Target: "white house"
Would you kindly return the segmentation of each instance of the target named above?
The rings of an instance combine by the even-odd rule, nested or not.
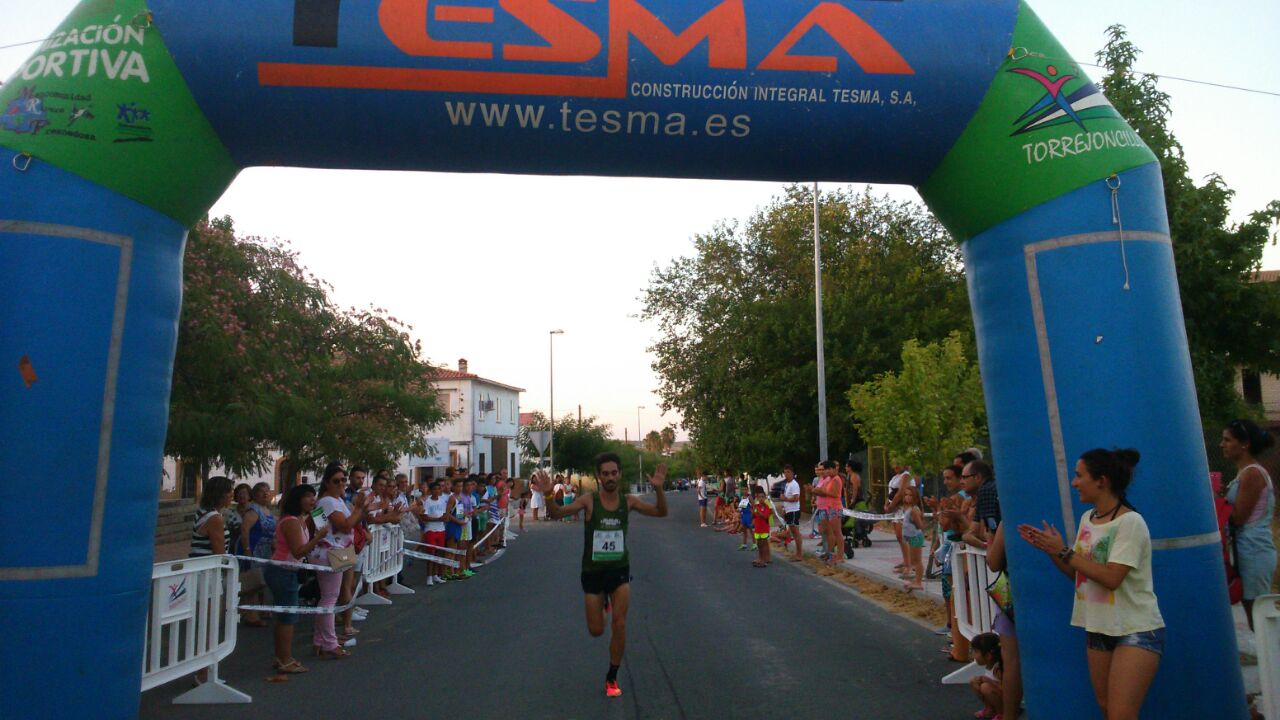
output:
[[[441,405],[450,413],[451,419],[431,430],[431,437],[447,437],[449,442],[449,466],[465,468],[474,473],[486,473],[504,470],[518,475],[521,457],[517,439],[519,429],[520,395],[525,390],[470,373],[466,359],[459,359],[457,370],[438,369],[434,380]],[[443,476],[443,467],[428,467],[415,469],[415,476]],[[407,457],[402,464],[410,462]]]

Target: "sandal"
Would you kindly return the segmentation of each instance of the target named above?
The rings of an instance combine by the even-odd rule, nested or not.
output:
[[[273,667],[276,672],[287,674],[297,674],[309,672],[309,669],[304,666],[296,659],[292,659],[286,663],[281,663],[277,658],[273,662]]]
[[[764,568],[768,566],[764,563],[757,561],[753,561],[752,566],[756,568]]]
[[[340,647],[330,650],[322,650],[317,646],[313,646],[313,654],[323,659],[330,660],[344,659],[350,657],[351,653]]]

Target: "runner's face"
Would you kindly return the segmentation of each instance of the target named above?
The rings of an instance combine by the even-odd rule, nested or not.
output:
[[[607,462],[600,466],[598,470],[598,477],[604,490],[611,493],[616,491],[618,487],[620,476],[620,471],[616,462]]]

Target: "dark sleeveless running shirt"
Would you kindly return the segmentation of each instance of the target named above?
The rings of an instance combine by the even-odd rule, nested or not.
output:
[[[625,567],[629,566],[629,549],[626,544],[627,540],[628,514],[629,510],[626,496],[620,493],[618,510],[611,511],[604,509],[598,493],[593,493],[591,518],[584,523],[584,550],[582,562],[582,572],[587,573]]]

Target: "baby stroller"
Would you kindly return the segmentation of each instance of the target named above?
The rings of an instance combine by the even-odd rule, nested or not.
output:
[[[869,548],[872,544],[870,533],[875,523],[868,520],[860,520],[846,516],[842,524],[846,556],[851,559],[853,556],[854,548],[858,547]],[[860,489],[858,496],[850,509],[862,512],[870,512],[869,506]]]

